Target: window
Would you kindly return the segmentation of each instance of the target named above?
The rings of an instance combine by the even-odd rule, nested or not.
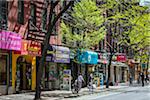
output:
[[[0,85],[6,85],[7,83],[7,56],[5,55],[0,55]]]
[[[18,0],[18,23],[20,24],[24,24],[24,1],[22,0]]]
[[[1,11],[0,16],[0,29],[2,29],[6,30],[7,28],[7,18],[8,14],[7,1],[0,1],[0,13]]]
[[[36,27],[36,5],[35,4],[31,4],[31,21]]]
[[[55,10],[54,12],[53,10],[51,22],[51,24],[56,16]],[[56,34],[56,26],[57,28],[56,23],[53,28],[53,34]]]
[[[46,30],[46,28],[47,22],[46,24],[47,20],[47,9],[46,7],[43,11],[42,16],[42,29],[45,30]]]

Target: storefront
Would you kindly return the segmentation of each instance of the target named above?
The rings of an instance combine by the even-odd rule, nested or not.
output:
[[[98,62],[98,54],[96,52],[90,51],[85,51],[81,52],[81,55],[79,55],[78,59],[79,57],[79,61],[81,64],[80,68],[81,66],[80,71],[84,77],[85,81],[86,81],[86,85],[87,85],[89,80],[88,79],[90,75],[90,73],[93,73],[94,71],[95,66]]]
[[[12,65],[13,70],[12,70],[13,72],[13,82],[14,92],[18,92],[29,91],[35,90],[36,84],[36,58],[37,56],[41,56],[41,44],[37,42],[29,40],[22,40],[22,42],[21,51],[19,52],[13,52],[12,54],[13,62],[12,60],[13,66]]]
[[[20,35],[13,32],[4,31],[0,31],[0,94],[5,94],[12,93],[12,68],[11,64],[12,66],[11,62],[12,58],[11,57],[11,51],[20,51],[21,49],[21,37]]]
[[[111,64],[111,80],[114,85],[119,83],[122,82],[127,82],[128,76],[128,69],[129,71],[128,66],[126,63],[126,55],[124,54],[117,54],[115,55],[114,55],[112,60],[113,60]]]
[[[106,70],[108,63],[108,54],[106,53],[98,53],[98,64],[96,65],[95,66],[94,74],[95,80],[97,84],[95,85],[100,86],[100,80],[101,76],[103,76],[103,80],[102,80],[105,84],[107,79],[106,76]]]
[[[43,79],[45,79],[41,82],[43,82],[43,88],[45,89],[52,90],[56,89],[60,89],[63,83],[64,75],[64,70],[71,70],[69,63],[70,63],[70,52],[69,48],[60,46],[56,46],[52,45],[51,47],[50,45],[47,51],[47,54],[46,58],[45,67],[43,69],[44,74],[43,75]]]

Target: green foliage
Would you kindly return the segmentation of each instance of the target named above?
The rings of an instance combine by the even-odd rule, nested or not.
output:
[[[105,2],[105,4],[99,6],[103,8],[107,11],[107,16],[106,20],[108,24],[114,24],[118,25],[115,27],[120,27],[117,29],[121,30],[121,33],[117,33],[114,31],[114,27],[111,27],[112,31],[112,34],[116,34],[118,35],[113,35],[114,37],[113,36],[114,40],[116,37],[118,41],[118,44],[123,45],[125,45],[132,48],[135,52],[135,57],[139,57],[143,60],[141,61],[147,60],[147,52],[149,52],[150,42],[150,13],[148,7],[145,7],[139,6],[139,0],[104,0]],[[138,52],[142,50],[142,53]]]
[[[73,46],[75,44],[79,44],[77,48],[81,48],[88,49],[93,46],[99,43],[99,41],[103,39],[105,35],[105,27],[103,26],[104,20],[103,14],[103,10],[98,8],[96,5],[96,2],[93,0],[81,0],[81,2],[78,2],[74,5],[73,10],[71,13],[72,21],[74,23],[66,23],[62,21],[61,24],[61,30],[63,41],[66,45]],[[73,31],[72,32],[72,27],[75,30]]]

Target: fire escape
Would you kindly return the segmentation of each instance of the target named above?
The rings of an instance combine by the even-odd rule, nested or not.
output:
[[[29,29],[27,34],[27,38],[28,40],[32,40],[42,43],[44,40],[46,31],[43,30],[41,26],[42,22],[42,13],[44,8],[46,8],[46,3],[45,1],[47,0],[34,0],[36,1],[31,1],[31,6],[30,4],[31,10],[31,16],[29,20],[28,29]]]
[[[44,39],[45,39],[45,35],[47,32],[47,20],[49,16],[48,16],[50,12],[49,13],[50,1],[48,0],[34,0],[36,1],[31,1],[31,19],[30,17],[28,27],[29,31],[28,29],[27,39],[29,40],[33,40],[38,42],[43,43]],[[51,34],[51,42],[55,44],[56,42],[53,41],[57,41],[58,38],[57,37],[58,33],[57,35],[56,32],[57,34],[56,29],[57,31],[56,26],[57,28],[56,24],[53,31]],[[56,15],[56,12],[54,10],[53,17],[57,16]]]

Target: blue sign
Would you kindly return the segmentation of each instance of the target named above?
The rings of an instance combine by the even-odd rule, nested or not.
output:
[[[82,51],[78,58],[79,62],[83,63],[92,64],[97,64],[98,62],[98,54],[96,52],[88,51],[84,51],[83,53]]]

